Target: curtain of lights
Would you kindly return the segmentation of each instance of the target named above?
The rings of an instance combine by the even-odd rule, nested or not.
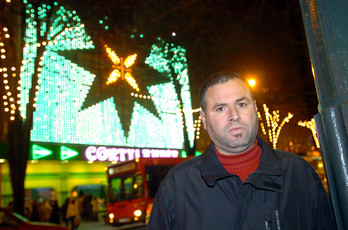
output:
[[[107,145],[141,147],[172,148],[183,149],[182,118],[177,96],[174,89],[173,78],[167,68],[174,68],[181,86],[181,93],[190,142],[193,144],[194,134],[191,99],[185,52],[183,48],[161,42],[160,45],[153,45],[152,50],[145,63],[159,72],[168,72],[168,82],[148,87],[150,95],[149,100],[153,100],[160,117],[154,115],[139,103],[135,102],[128,137],[125,136],[117,111],[117,105],[111,97],[85,109],[81,110],[82,105],[96,77],[95,73],[88,71],[65,57],[59,55],[58,51],[71,51],[78,52],[83,49],[96,49],[91,37],[87,35],[84,25],[75,11],[69,11],[55,2],[56,10],[51,21],[49,40],[44,44],[38,44],[35,26],[39,25],[35,20],[33,6],[25,1],[26,5],[26,29],[24,41],[23,60],[21,68],[21,113],[24,117],[28,100],[29,90],[31,86],[31,77],[34,72],[34,61],[37,56],[36,50],[38,45],[45,45],[46,50],[40,62],[39,88],[36,98],[36,110],[34,114],[34,122],[30,140],[38,142],[63,143],[94,145]],[[39,9],[39,19],[45,18],[49,6],[43,4]],[[46,23],[40,23],[40,31],[43,32],[48,29]],[[164,53],[168,51],[175,54],[171,59],[166,57]],[[136,80],[136,72],[133,76]]]

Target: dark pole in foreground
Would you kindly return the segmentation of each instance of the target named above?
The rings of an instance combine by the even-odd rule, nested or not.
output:
[[[318,108],[319,112],[315,117],[316,124],[318,133],[331,196],[334,208],[337,223],[339,230],[348,229],[348,139],[347,135],[348,121],[348,16],[348,2],[340,0],[300,0],[301,9],[306,33],[308,47],[309,49],[319,102]]]

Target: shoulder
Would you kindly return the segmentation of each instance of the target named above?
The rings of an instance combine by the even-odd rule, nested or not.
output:
[[[273,149],[265,143],[259,136],[257,140],[262,150],[262,156],[261,161],[264,162],[268,162],[267,166],[276,165],[278,165],[283,168],[288,166],[295,165],[299,166],[300,167],[307,167],[311,165],[304,159],[304,158],[297,154],[289,152],[276,149]]]
[[[184,161],[174,166],[167,174],[163,181],[163,186],[168,186],[173,185],[179,183],[179,184],[184,183],[189,181],[193,178],[195,178],[200,175],[200,167],[202,159],[202,156],[198,156]]]
[[[172,167],[163,180],[156,195],[156,197],[162,196],[167,198],[171,197],[171,199],[175,199],[173,196],[177,190],[184,187],[192,181],[194,181],[200,173],[200,162],[202,158],[203,157],[199,156],[184,161]]]
[[[297,154],[289,152],[276,149],[273,149],[269,146],[260,138],[258,138],[258,143],[261,147],[262,149],[262,153],[260,165],[262,165],[262,169],[266,171],[272,170],[289,172],[289,170],[292,174],[292,170],[300,171],[298,173],[303,173],[303,170],[313,170],[312,167],[304,158]],[[294,172],[294,174],[297,174],[297,172]]]
[[[278,150],[274,150],[275,155],[280,161],[282,167],[287,173],[302,179],[303,180],[307,180],[320,181],[319,177],[315,170],[310,163],[306,161],[303,157],[297,154]]]
[[[170,175],[168,176],[173,176],[176,174],[191,172],[195,170],[199,169],[202,161],[203,156],[201,155],[199,156],[197,156],[182,162],[176,165],[172,168],[168,174]]]
[[[311,167],[309,163],[301,156],[297,154],[280,150],[273,150],[274,153],[276,158],[280,160],[282,163],[283,164],[293,164],[301,166],[307,166]]]

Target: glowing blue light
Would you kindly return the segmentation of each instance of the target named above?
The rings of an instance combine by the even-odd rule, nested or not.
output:
[[[21,68],[21,93],[22,97],[21,108],[21,115],[25,118],[26,109],[32,76],[34,72],[34,64],[37,57],[37,25],[39,26],[41,35],[50,30],[43,57],[39,82],[33,128],[31,132],[31,141],[61,143],[129,146],[138,147],[183,148],[182,117],[170,70],[174,69],[176,79],[181,86],[181,96],[183,100],[183,107],[190,140],[193,144],[193,125],[191,100],[185,53],[184,49],[162,42],[153,46],[146,63],[156,71],[168,74],[168,82],[156,85],[149,86],[148,91],[160,117],[157,117],[136,101],[133,106],[133,112],[128,137],[126,137],[118,114],[118,105],[114,103],[113,96],[82,110],[82,106],[97,76],[58,53],[62,51],[70,51],[78,52],[83,49],[95,49],[92,39],[86,32],[85,27],[75,11],[70,11],[61,6],[53,13],[50,26],[43,22],[36,22],[32,5],[26,4],[26,30],[24,39],[25,45],[23,51],[23,64]],[[42,5],[40,13],[42,19],[46,18],[48,6]]]

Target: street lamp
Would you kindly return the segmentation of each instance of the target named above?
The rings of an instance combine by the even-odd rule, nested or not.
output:
[[[248,79],[248,81],[249,85],[253,88],[256,84],[256,83],[255,79]]]

